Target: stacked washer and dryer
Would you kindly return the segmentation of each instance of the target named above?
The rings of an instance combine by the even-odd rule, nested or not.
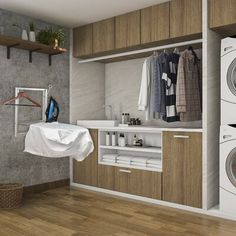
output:
[[[236,38],[226,38],[222,40],[221,47],[221,117],[220,140],[220,210],[224,213],[232,215],[236,215]]]

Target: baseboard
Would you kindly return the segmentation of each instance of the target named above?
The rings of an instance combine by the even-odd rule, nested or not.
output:
[[[23,193],[24,197],[32,194],[41,192],[52,189],[62,187],[71,185],[70,184],[70,179],[65,179],[61,180],[50,182],[45,183],[31,186],[28,186],[24,187]]]

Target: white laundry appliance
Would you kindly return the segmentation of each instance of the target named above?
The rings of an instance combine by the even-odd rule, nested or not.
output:
[[[236,124],[236,38],[232,38],[228,37],[229,38],[222,39],[221,46],[221,123],[222,125],[227,124]]]
[[[231,215],[236,216],[236,125],[223,125],[222,127],[221,125],[220,136],[220,210],[224,213]]]

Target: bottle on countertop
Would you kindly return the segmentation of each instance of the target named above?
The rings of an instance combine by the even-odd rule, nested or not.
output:
[[[106,146],[110,146],[110,134],[109,131],[106,135]]]
[[[130,115],[131,114],[127,113],[127,122],[129,125],[130,121]]]
[[[133,140],[133,145],[135,146],[137,142],[137,137],[135,133]]]
[[[121,123],[124,124],[125,124],[125,113],[122,113],[121,119]]]
[[[126,146],[125,137],[125,135],[121,133],[119,137],[118,142],[119,146],[124,147]]]
[[[116,134],[115,131],[112,135],[112,146],[116,146]]]

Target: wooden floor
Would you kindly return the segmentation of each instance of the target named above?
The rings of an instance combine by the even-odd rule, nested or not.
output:
[[[83,190],[70,190],[68,187],[51,190],[40,194],[36,194],[25,200],[22,208],[13,210],[0,210],[0,236],[37,235],[43,236],[52,235],[60,236],[69,235],[88,236],[92,235],[97,236],[128,236],[132,235],[177,236],[234,236],[236,235],[236,222],[228,221],[186,212],[169,208],[134,202],[127,200],[114,198],[106,195],[90,192]]]

